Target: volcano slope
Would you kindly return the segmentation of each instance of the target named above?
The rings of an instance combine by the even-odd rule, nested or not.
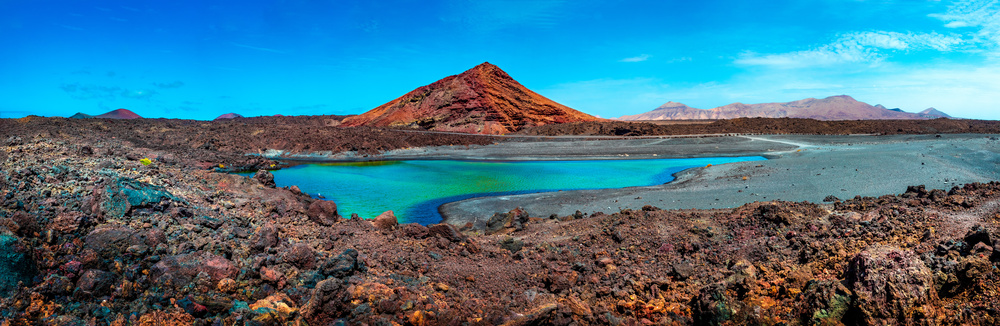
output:
[[[600,119],[562,105],[532,91],[519,83],[498,67],[489,63],[483,63],[460,74],[447,77],[431,84],[416,89],[396,99],[360,115],[346,118],[344,124],[349,126],[398,127],[440,131],[451,131],[488,134],[504,134],[517,131],[527,127],[573,122],[596,121]]]

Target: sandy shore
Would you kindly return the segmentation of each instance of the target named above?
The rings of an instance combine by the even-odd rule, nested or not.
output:
[[[769,161],[735,163],[690,169],[679,173],[675,181],[665,185],[616,189],[571,191],[477,198],[442,205],[440,210],[446,221],[457,226],[471,222],[481,227],[494,212],[506,212],[521,206],[533,216],[570,215],[579,210],[585,213],[602,212],[608,213],[651,205],[665,209],[691,209],[732,208],[751,202],[776,200],[821,202],[830,195],[842,199],[903,193],[909,185],[925,185],[929,188],[949,189],[960,184],[1000,180],[1000,142],[995,135],[968,134],[960,135],[830,136],[744,136],[726,137],[572,141],[560,140],[508,143],[460,148],[409,149],[386,153],[386,159],[442,158],[447,159],[502,159],[506,160],[547,159],[653,158],[762,155]]]
[[[369,157],[365,159],[392,160],[437,159],[475,160],[570,160],[615,159],[681,158],[758,155],[767,156],[797,149],[796,145],[779,142],[756,140],[757,136],[741,136],[737,137],[712,135],[714,136],[675,136],[626,138],[606,137],[582,137],[574,136],[517,138],[491,145],[449,146],[423,147],[388,151],[376,157]],[[351,160],[356,158],[350,152],[341,154],[315,157],[322,160]],[[849,139],[854,136],[841,136]]]

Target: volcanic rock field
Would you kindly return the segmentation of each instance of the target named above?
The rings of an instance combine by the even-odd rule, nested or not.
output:
[[[998,324],[1000,247],[1000,183],[993,178],[1000,167],[997,123],[959,120],[836,122],[795,119],[740,119],[688,125],[660,125],[596,122],[527,128],[522,136],[487,136],[339,126],[343,116],[242,118],[221,121],[30,118],[0,120],[0,316],[3,325],[737,325],[991,325]],[[276,187],[270,169],[282,169],[288,158],[526,158],[546,155],[620,157],[764,154],[771,160],[691,169],[663,189],[591,191],[595,200],[623,198],[618,208],[600,209],[567,199],[558,211],[508,200],[514,207],[476,212],[482,226],[465,220],[431,225],[399,224],[393,215],[341,216],[334,202],[308,196],[299,187]],[[897,181],[860,178],[863,155],[847,160],[866,148],[872,156],[889,147],[890,156],[912,153],[914,161],[884,170],[939,164],[922,180],[913,170]],[[649,200],[707,185],[737,201],[692,210]],[[757,182],[772,182],[772,191],[783,188],[780,167],[786,167],[812,201],[790,196],[748,199]],[[715,204],[717,195],[701,190],[691,199]],[[253,177],[231,174],[237,171],[257,171]],[[864,184],[889,184],[871,191]],[[640,145],[660,141],[661,147]]]

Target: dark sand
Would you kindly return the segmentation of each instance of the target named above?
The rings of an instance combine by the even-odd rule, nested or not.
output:
[[[968,183],[1000,180],[1000,143],[995,135],[970,134],[966,135],[821,136],[758,136],[582,141],[559,140],[500,144],[489,146],[400,150],[386,153],[387,159],[418,159],[422,158],[519,160],[544,159],[657,158],[759,155],[769,157],[768,161],[736,163],[690,169],[677,174],[677,180],[665,185],[616,189],[570,191],[476,198],[443,205],[440,210],[446,221],[456,226],[471,222],[480,227],[495,213],[522,207],[533,216],[570,215],[579,210],[585,213],[602,212],[609,213],[651,205],[665,209],[692,209],[732,208],[751,202],[776,200],[821,202],[830,195],[843,199],[903,193],[909,185],[926,185],[930,188],[947,188]]]

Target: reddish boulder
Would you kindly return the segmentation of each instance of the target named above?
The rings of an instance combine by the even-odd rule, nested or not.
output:
[[[90,293],[95,296],[109,295],[113,289],[115,281],[113,273],[94,269],[91,269],[84,272],[77,281],[76,286],[81,290],[85,292]]]
[[[302,307],[302,315],[310,324],[321,325],[335,324],[332,322],[339,317],[349,314],[351,309],[350,299],[351,300],[350,292],[341,280],[336,278],[329,278],[318,283],[312,293],[308,302]]]
[[[48,228],[54,231],[66,234],[70,234],[76,232],[80,225],[81,219],[84,215],[75,211],[70,211],[58,214],[55,219],[54,219],[49,223]]]
[[[446,239],[453,242],[460,242],[466,240],[467,237],[463,234],[456,228],[450,224],[445,223],[441,223],[429,227],[428,231],[430,236],[436,235]]]
[[[273,174],[266,170],[260,169],[254,174],[253,179],[257,181],[266,187],[272,188],[276,187],[276,183],[275,183]]]
[[[728,295],[726,285],[722,283],[713,283],[702,288],[697,296],[693,298],[691,303],[692,309],[692,316],[694,320],[694,324],[701,325],[720,325],[732,322],[739,309],[739,303]]]
[[[320,269],[321,273],[325,275],[339,278],[343,278],[352,275],[357,271],[365,271],[364,262],[358,259],[359,252],[354,249],[347,249],[340,254],[326,261]]]
[[[372,222],[375,227],[382,230],[391,230],[396,227],[398,223],[397,219],[394,214],[393,211],[389,210],[381,214],[375,218]]]
[[[410,223],[408,224],[404,224],[401,228],[403,234],[409,237],[420,239],[426,238],[429,234],[429,229],[425,226],[415,223]]]
[[[263,251],[274,246],[279,242],[278,233],[278,229],[272,224],[268,223],[256,229],[250,240],[251,249],[257,252]]]
[[[316,200],[309,205],[306,213],[310,220],[324,226],[329,226],[338,221],[340,218],[337,211],[337,206],[333,201],[323,200]]]
[[[276,269],[265,267],[261,267],[260,272],[261,279],[276,284],[280,288],[284,287],[285,283],[285,276],[283,273]]]
[[[842,321],[849,310],[852,302],[850,290],[845,287],[840,281],[832,280],[812,280],[807,283],[796,304],[796,311],[803,325],[843,325]]]
[[[506,213],[495,213],[486,223],[486,232],[489,234],[498,232],[506,228],[514,228],[519,230],[523,228],[523,225],[529,221],[529,214],[522,208],[518,207]]]
[[[913,325],[929,323],[933,324],[937,314],[934,307],[938,299],[933,282],[934,277],[930,269],[911,251],[891,246],[875,245],[852,257],[846,277],[847,285],[855,294],[855,306],[862,324],[872,325],[899,324]]]
[[[315,259],[315,252],[308,244],[300,243],[295,245],[290,249],[282,253],[282,260],[289,263],[297,267],[305,269],[312,269],[316,266]]]
[[[184,286],[197,276],[200,273],[206,273],[210,278],[213,284],[225,278],[234,278],[239,271],[239,268],[226,258],[202,251],[194,253],[185,254],[167,257],[157,263],[150,268],[151,279],[162,283],[167,282],[175,286]]]
[[[105,226],[94,229],[84,237],[84,248],[92,250],[96,253],[98,259],[109,260],[119,256],[131,245],[143,244],[142,239],[135,236],[137,233],[132,228],[117,226]]]

